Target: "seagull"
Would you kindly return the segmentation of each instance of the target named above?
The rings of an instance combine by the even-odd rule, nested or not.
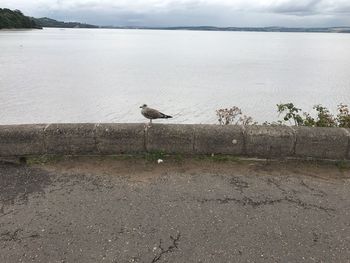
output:
[[[162,113],[155,109],[150,108],[145,104],[139,107],[142,108],[141,113],[145,118],[150,119],[150,121],[149,125],[153,124],[152,123],[152,119],[157,119],[162,118],[166,119],[171,118],[173,117]]]

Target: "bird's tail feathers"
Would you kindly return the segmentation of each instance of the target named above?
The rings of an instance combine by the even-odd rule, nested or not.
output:
[[[161,113],[162,115],[161,119],[162,118],[166,118],[164,119],[173,118],[172,116]]]

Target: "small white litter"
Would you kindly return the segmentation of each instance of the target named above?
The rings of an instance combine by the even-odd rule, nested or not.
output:
[[[158,164],[163,163],[163,160],[161,159],[159,159],[157,160]]]

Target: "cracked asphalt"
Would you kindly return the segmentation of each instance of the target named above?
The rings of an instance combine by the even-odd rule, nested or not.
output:
[[[82,157],[35,164],[18,164],[0,161],[0,262],[200,262],[350,262],[350,169],[341,169],[335,164],[290,161],[286,162],[220,161],[191,159],[187,160],[167,159],[161,164],[136,158],[105,158]]]

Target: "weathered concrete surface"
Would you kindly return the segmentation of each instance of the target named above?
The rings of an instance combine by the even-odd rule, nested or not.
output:
[[[276,157],[293,156],[294,152],[295,136],[293,131],[290,127],[284,126],[270,126],[265,125],[261,126],[245,126],[246,154],[249,156],[254,156],[267,158]]]
[[[27,166],[0,164],[0,262],[8,263],[17,262],[184,262],[350,262],[350,187],[349,170],[341,170],[332,165],[300,163],[247,163],[215,162],[211,160],[167,160],[159,165],[131,158],[126,160],[88,158],[61,161],[45,165]]]
[[[37,154],[41,154],[45,152],[43,141],[44,136],[44,132],[43,132],[45,125],[2,125],[0,131],[0,156],[15,156]]]
[[[348,148],[347,153],[348,151],[347,158],[349,161],[350,159],[350,129],[345,129],[347,130],[348,138]]]
[[[95,128],[95,124],[51,124],[46,127],[44,133],[46,153],[49,154],[60,154],[64,155],[79,154],[97,154],[97,151],[94,133]]]
[[[244,155],[244,143],[243,126],[226,125],[228,126],[208,125],[195,125],[194,153],[206,154],[210,154],[212,153],[217,154],[221,154]]]
[[[297,139],[296,140],[295,152],[296,156],[301,157],[309,157],[325,159],[345,159],[347,156],[348,145],[349,141],[347,132],[343,129],[335,128],[316,128],[318,129],[307,127],[292,127],[296,132]]]
[[[228,154],[253,157],[272,158],[278,157],[331,159],[338,160],[350,159],[350,136],[348,130],[343,128],[320,128],[255,125],[243,127],[239,126],[200,125],[154,124],[149,129],[143,124],[95,124],[91,123],[81,124],[75,124],[22,125],[4,126],[0,125],[0,156],[42,155],[47,154],[76,155],[107,155],[124,153],[155,152],[153,151],[178,154]]]
[[[110,154],[131,153],[135,153],[145,151],[145,144],[144,140],[145,134],[145,125],[141,124],[126,124],[122,125],[116,124],[97,124],[95,132],[97,147],[99,154]]]
[[[161,151],[167,153],[193,153],[194,143],[194,125],[186,125],[168,124],[170,125],[153,124],[152,127],[147,129],[146,142],[146,147],[147,151]]]

